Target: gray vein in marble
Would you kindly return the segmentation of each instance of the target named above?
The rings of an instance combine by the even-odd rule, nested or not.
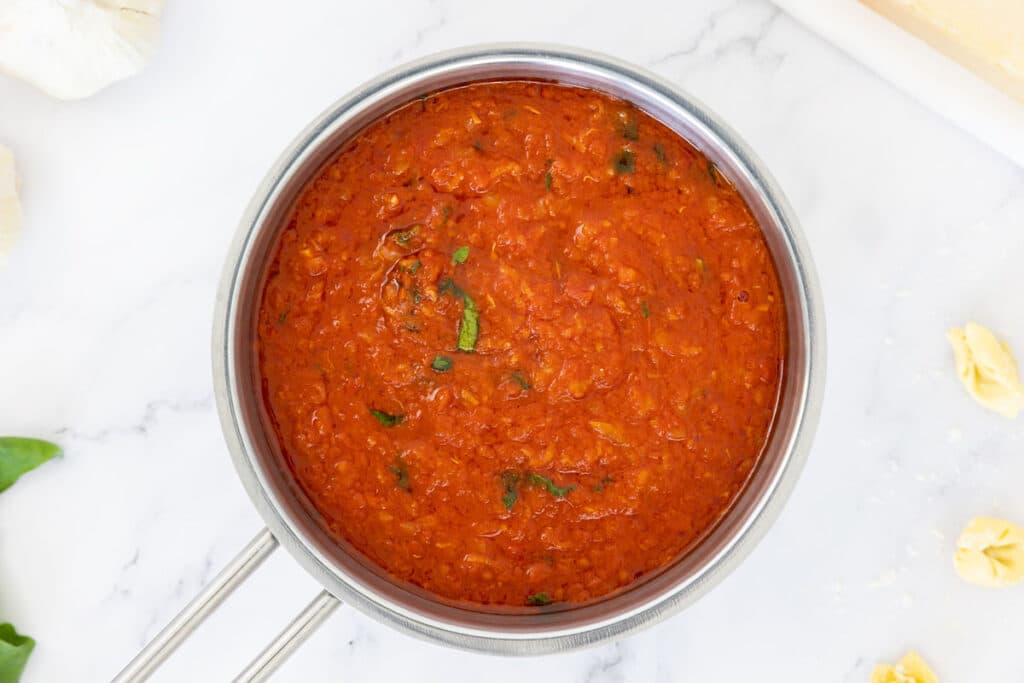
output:
[[[392,53],[387,62],[392,65],[402,62],[417,51],[429,37],[444,28],[447,22],[447,13],[443,4],[438,0],[430,0],[429,4],[432,9],[436,9],[437,17],[433,22],[417,29],[412,40]]]
[[[606,655],[599,656],[587,671],[583,679],[584,683],[600,683],[616,681],[626,681],[620,665],[625,661],[628,650],[622,642],[618,640],[608,649],[612,651]]]
[[[724,17],[734,11],[742,5],[742,1],[737,1],[723,9],[709,14],[703,25],[698,31],[694,37],[689,40],[687,44],[647,63],[648,66],[654,68],[681,57],[687,57],[696,54],[700,48],[711,35]]]
[[[754,58],[755,62],[772,70],[776,69],[784,62],[786,55],[782,52],[764,50],[764,41],[770,31],[782,15],[781,9],[773,8],[768,14],[755,28],[753,34],[723,43],[703,59],[699,63],[716,63],[721,58],[738,48],[743,48]]]
[[[715,64],[723,57],[737,50],[747,51],[758,64],[773,70],[779,67],[785,59],[785,53],[774,51],[767,51],[764,47],[765,39],[782,14],[781,10],[773,6],[749,3],[740,1],[709,15],[707,20],[695,36],[684,46],[648,62],[649,67],[656,68],[683,58],[694,58],[688,61],[685,70],[692,70],[708,64]],[[721,41],[716,41],[714,35],[717,29],[723,25],[724,20],[736,13],[750,9],[760,13],[762,8],[766,10],[764,15],[750,31],[743,31],[737,36]],[[715,48],[706,54],[700,50],[708,43],[716,43]]]
[[[863,673],[861,670],[865,663],[865,660],[863,656],[858,656],[844,675],[844,681],[859,681],[863,680]]]
[[[10,329],[19,319],[29,307],[27,300],[23,298],[14,303],[8,302],[8,310],[0,318],[0,327]]]
[[[140,648],[145,646],[165,624],[170,618],[191,601],[202,588],[207,585],[212,577],[214,564],[212,556],[215,548],[209,548],[206,553],[197,577],[190,577],[195,572],[186,572],[178,578],[169,594],[165,591],[160,599],[153,604],[159,605],[158,608],[150,610],[150,615],[143,627],[138,632],[139,636],[137,642]]]
[[[56,430],[55,434],[73,439],[103,444],[108,437],[116,435],[146,435],[151,428],[158,422],[162,413],[167,412],[178,414],[185,413],[205,412],[213,406],[213,398],[211,394],[201,399],[174,401],[163,399],[151,401],[146,404],[141,418],[136,422],[127,426],[109,427],[93,433],[82,432],[70,427],[63,427]]]
[[[120,315],[109,324],[109,332],[115,331],[125,326],[140,314],[164,299],[169,293],[173,292],[178,288],[191,284],[195,277],[195,273],[178,271],[174,273],[170,273],[163,278],[155,282],[145,290],[145,295],[136,303],[130,306]]]
[[[122,585],[124,577],[130,570],[138,565],[141,553],[139,548],[136,548],[131,558],[120,567],[118,575],[118,578],[110,592],[104,598],[100,600],[99,604],[103,605],[111,602],[118,598],[128,598],[134,595],[132,591]]]

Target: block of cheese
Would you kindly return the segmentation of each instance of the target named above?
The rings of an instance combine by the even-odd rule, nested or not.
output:
[[[864,4],[946,54],[1010,95],[1024,102],[1024,0],[859,0]]]
[[[18,198],[18,179],[15,173],[14,157],[10,150],[0,144],[0,266],[4,265],[7,254],[13,245],[18,233],[21,220],[21,208]]]

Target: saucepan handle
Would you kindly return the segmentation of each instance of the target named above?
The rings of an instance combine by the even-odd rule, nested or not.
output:
[[[234,683],[257,683],[266,680],[290,654],[310,636],[315,630],[342,602],[325,590],[319,593],[295,619],[234,679]]]
[[[112,683],[140,683],[148,678],[154,671],[270,554],[278,545],[270,530],[264,529],[156,636],[152,639],[114,679]],[[325,590],[282,632],[236,680],[246,682],[263,680],[341,603]]]

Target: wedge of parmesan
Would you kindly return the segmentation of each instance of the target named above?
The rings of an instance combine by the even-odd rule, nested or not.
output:
[[[142,70],[150,60],[157,46],[163,0],[0,0],[0,72],[25,80],[53,96],[63,99],[75,99],[90,96],[110,84],[128,77]]]
[[[939,50],[1010,95],[1024,102],[1024,0],[859,0],[864,4]]]
[[[18,180],[15,173],[14,158],[10,150],[0,144],[0,266],[5,263],[7,254],[15,242],[21,224],[21,209],[17,194],[18,186]]]

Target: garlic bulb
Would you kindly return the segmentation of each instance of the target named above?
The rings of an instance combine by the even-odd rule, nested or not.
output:
[[[25,80],[51,95],[63,99],[75,99],[89,96],[112,83],[138,73],[151,59],[159,39],[159,16],[164,0],[0,0],[0,72]]]
[[[15,172],[13,153],[5,147],[0,146],[0,266],[5,262],[7,254],[14,243],[20,228],[21,218],[21,209],[17,194],[18,182]]]

